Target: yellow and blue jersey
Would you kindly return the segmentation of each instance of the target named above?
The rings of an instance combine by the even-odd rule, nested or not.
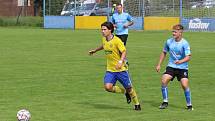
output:
[[[114,36],[112,40],[109,41],[108,42],[104,36],[102,39],[103,46],[107,60],[107,71],[114,72],[119,72],[128,70],[128,68],[125,64],[126,63],[122,63],[125,65],[123,65],[121,69],[118,70],[115,68],[118,63],[119,60],[121,60],[121,53],[125,51],[126,51],[126,49],[123,43],[118,37]]]

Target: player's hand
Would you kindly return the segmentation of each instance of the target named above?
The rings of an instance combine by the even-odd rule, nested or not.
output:
[[[177,64],[181,64],[182,62],[179,60],[177,60],[173,63]]]
[[[93,55],[96,51],[97,50],[91,50],[87,53],[89,53],[89,55]]]
[[[128,25],[125,25],[122,27],[127,28],[128,28]]]
[[[160,72],[160,67],[161,69],[160,65],[157,65],[156,67],[156,71],[159,72]]]
[[[123,65],[123,61],[119,61],[115,67],[117,70],[121,69]]]

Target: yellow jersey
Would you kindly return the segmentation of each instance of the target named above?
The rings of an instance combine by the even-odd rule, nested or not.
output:
[[[119,60],[121,60],[121,53],[125,51],[126,51],[126,49],[123,43],[118,37],[114,36],[110,41],[107,41],[105,37],[102,38],[103,48],[104,49],[107,60],[107,71],[114,72],[119,72],[128,70],[128,68],[124,61],[123,64],[122,68],[118,70],[115,68],[118,63]]]

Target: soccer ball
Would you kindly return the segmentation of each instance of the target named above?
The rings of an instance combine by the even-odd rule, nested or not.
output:
[[[30,121],[31,115],[29,111],[25,109],[21,109],[23,110],[19,110],[17,113],[17,117],[18,121]]]

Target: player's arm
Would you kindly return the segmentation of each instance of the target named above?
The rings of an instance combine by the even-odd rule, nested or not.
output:
[[[124,26],[124,28],[128,28],[128,26],[130,26],[134,24],[134,22],[132,21],[127,22]]]
[[[156,67],[156,71],[159,72],[160,72],[161,65],[166,56],[166,52],[164,50],[160,55],[160,57],[158,63]]]
[[[131,21],[130,21],[126,24],[129,26],[133,25],[134,24],[133,20]]]
[[[122,67],[124,63],[124,61],[126,57],[126,50],[124,50],[121,55],[121,58],[118,62],[116,66],[116,68],[117,70],[122,68]]]
[[[117,27],[114,16],[113,15],[111,21],[114,27],[114,28],[118,28]]]
[[[176,59],[175,64],[181,64],[185,62],[188,62],[191,58],[191,54],[190,47],[189,43],[185,43],[183,49],[184,47],[184,52],[186,56],[182,59],[181,60],[177,60]]]
[[[113,24],[114,28],[117,28],[117,25],[115,24]]]
[[[98,51],[103,50],[103,45],[102,45],[97,48],[93,49],[89,51],[89,55],[92,55]]]
[[[124,26],[124,28],[128,28],[128,26],[130,26],[134,24],[133,19],[129,14],[127,19],[128,21]]]
[[[186,57],[180,60],[176,60],[175,63],[176,64],[180,64],[186,62],[187,62],[191,59],[191,55],[186,55],[188,56],[184,56]]]

